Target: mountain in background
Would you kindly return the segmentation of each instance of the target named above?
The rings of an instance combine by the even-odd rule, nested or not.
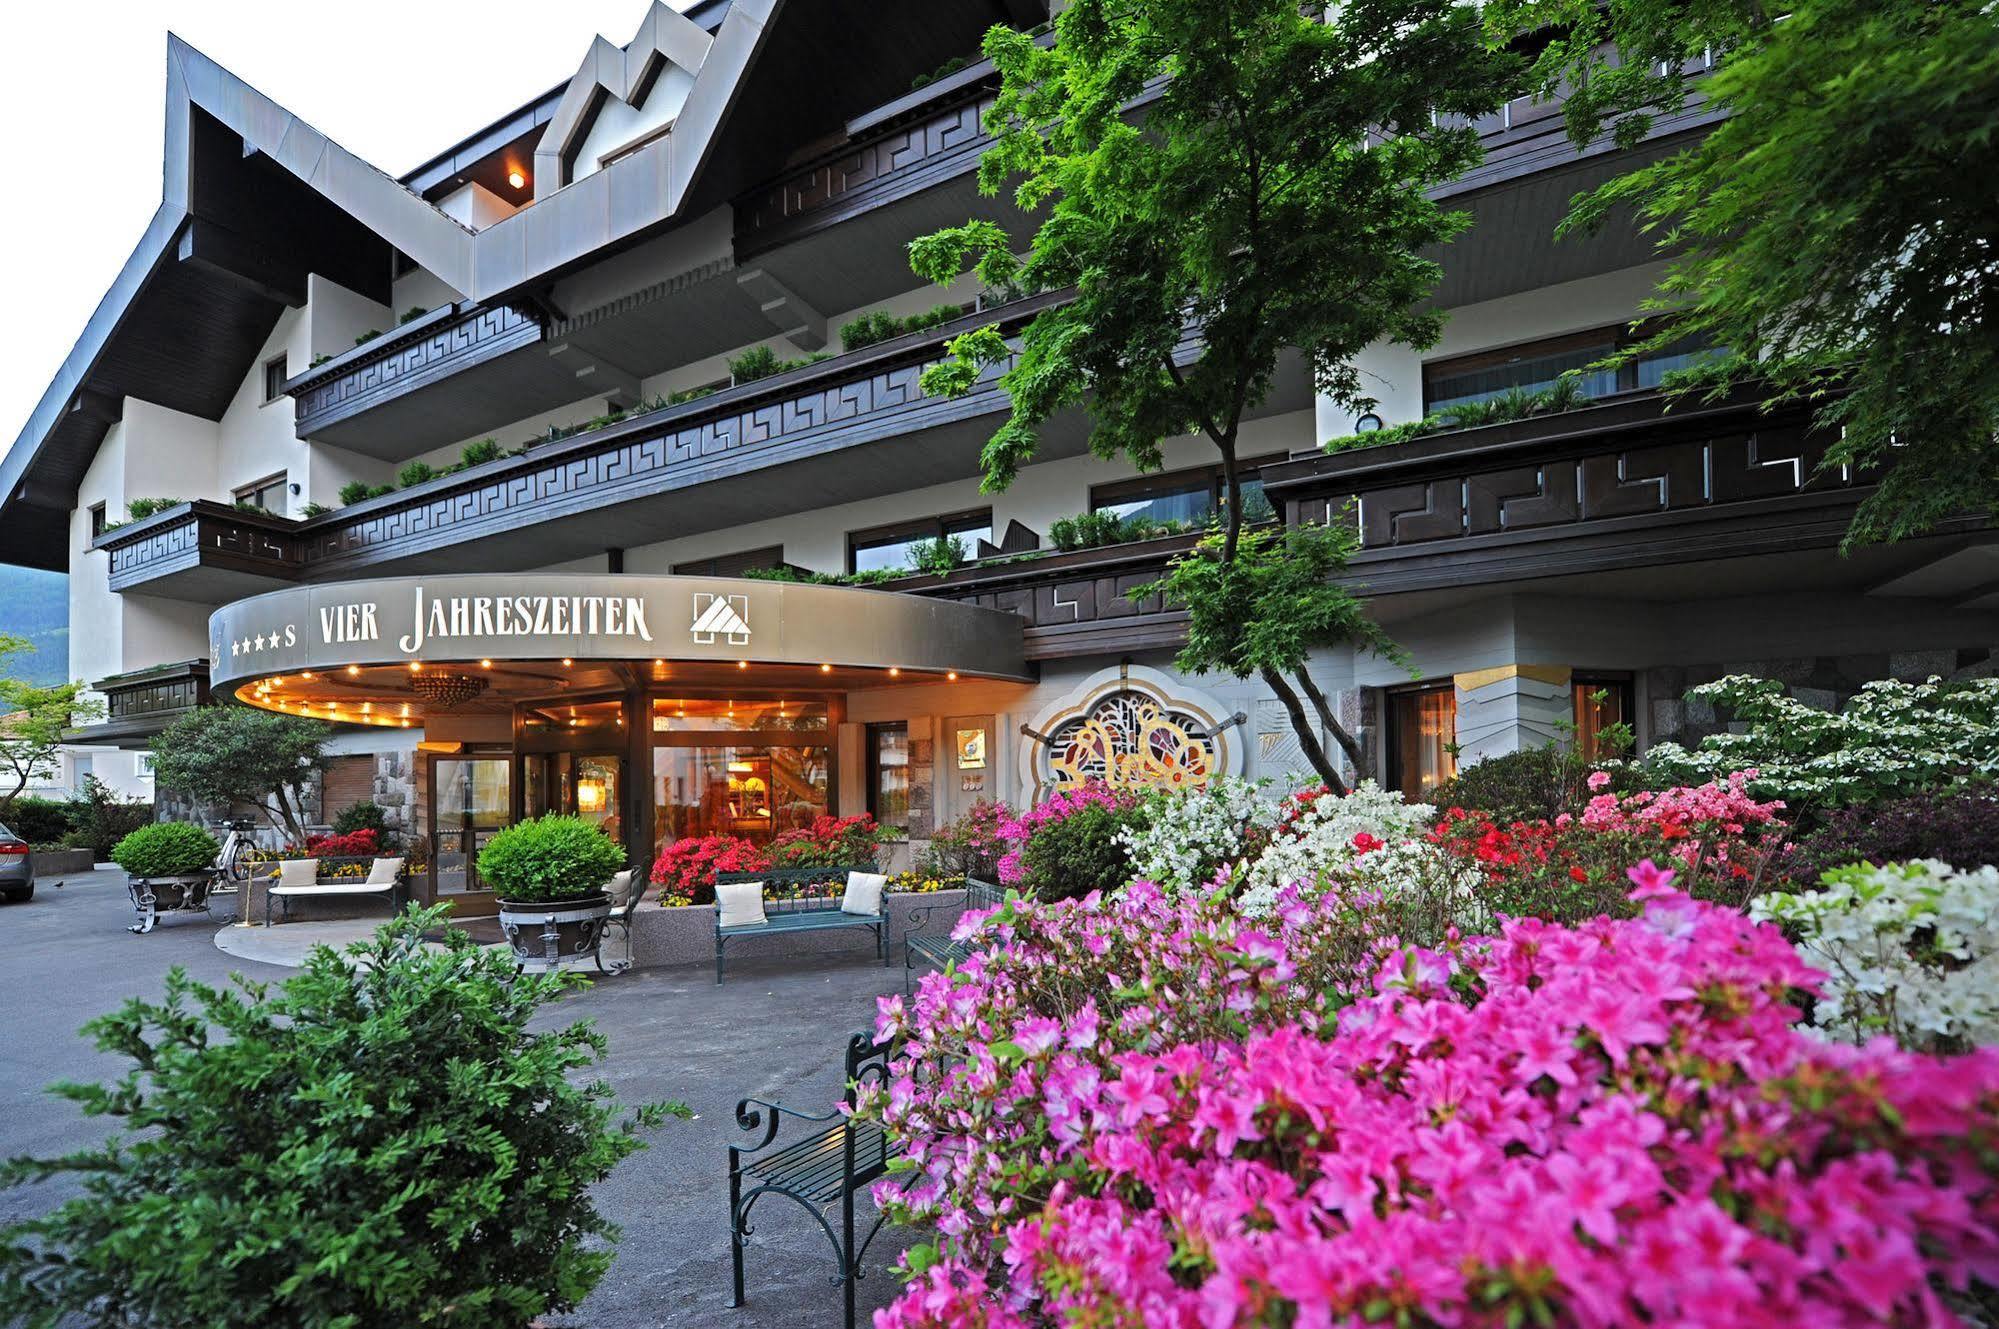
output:
[[[10,658],[0,667],[7,675],[40,685],[52,685],[66,681],[68,674],[68,604],[65,574],[0,565],[0,632],[27,639],[35,649]]]

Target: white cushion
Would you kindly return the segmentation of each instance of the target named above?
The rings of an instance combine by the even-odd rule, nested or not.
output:
[[[880,915],[887,879],[886,874],[850,872],[840,911],[849,914],[873,917]]]
[[[284,860],[280,862],[277,884],[283,888],[310,887],[316,885],[319,859],[309,858]]]
[[[611,906],[615,909],[620,909],[628,902],[633,888],[634,870],[626,869],[615,874],[603,888],[610,898]]]
[[[387,885],[394,884],[406,861],[404,857],[378,857],[373,860],[365,885]]]
[[[725,928],[762,925],[767,922],[763,904],[763,881],[718,883],[715,888],[719,912],[718,926]]]

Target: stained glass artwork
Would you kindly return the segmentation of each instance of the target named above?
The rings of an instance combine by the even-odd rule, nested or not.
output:
[[[1219,747],[1201,719],[1130,688],[1106,694],[1082,714],[1058,724],[1049,738],[1049,768],[1054,789],[1098,779],[1116,788],[1200,788],[1209,783],[1219,768]]]

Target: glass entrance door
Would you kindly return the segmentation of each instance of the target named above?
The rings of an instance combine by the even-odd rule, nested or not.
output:
[[[497,899],[478,878],[476,863],[479,851],[502,829],[511,823],[513,801],[511,782],[513,763],[511,755],[433,757],[430,770],[432,819],[432,870],[428,903],[449,903],[458,916],[479,916],[497,913]]]

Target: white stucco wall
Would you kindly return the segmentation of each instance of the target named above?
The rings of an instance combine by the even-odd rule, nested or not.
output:
[[[481,230],[519,211],[519,205],[511,202],[475,181],[471,181],[439,199],[436,205],[439,209],[473,230]]]
[[[601,169],[601,157],[617,152],[675,120],[684,105],[694,77],[688,72],[668,62],[658,73],[641,105],[635,107],[614,96],[600,95],[596,115],[574,151],[568,174],[572,182]]]
[[[1647,264],[1453,309],[1439,343],[1426,353],[1386,342],[1375,343],[1355,359],[1366,389],[1380,402],[1375,412],[1389,425],[1419,418],[1423,410],[1421,364],[1536,339],[1604,327],[1637,318],[1643,300],[1653,294],[1664,264]],[[1318,408],[1318,433],[1321,441],[1353,432],[1355,413],[1321,399]]]

